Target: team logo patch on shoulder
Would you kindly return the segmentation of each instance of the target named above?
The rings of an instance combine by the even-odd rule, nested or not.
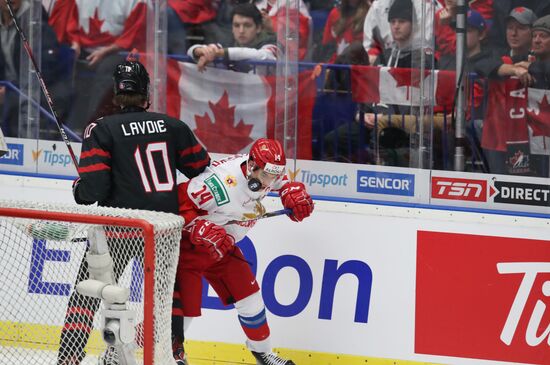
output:
[[[226,191],[224,186],[220,179],[215,175],[213,175],[204,180],[205,185],[209,188],[213,195],[216,202],[217,206],[221,206],[226,204],[230,202],[229,196]]]
[[[230,187],[235,187],[237,184],[237,180],[234,176],[228,175],[225,179],[225,184]]]

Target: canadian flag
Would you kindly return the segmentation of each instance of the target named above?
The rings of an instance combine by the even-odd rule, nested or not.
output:
[[[528,88],[528,92],[527,121],[529,126],[530,148],[532,153],[550,155],[550,91],[541,89]]]
[[[204,72],[199,72],[195,64],[169,60],[167,91],[167,113],[186,122],[206,148],[211,152],[234,154],[239,153],[247,153],[252,143],[257,139],[262,137],[275,138],[276,90],[276,78],[256,74],[244,73],[210,67]],[[310,71],[299,74],[298,93],[298,140],[297,158],[311,159],[311,115],[316,94],[315,83]]]
[[[141,49],[145,49],[145,35],[147,12],[147,0],[66,0],[75,4],[77,11],[69,11],[67,15],[71,17],[67,24],[70,40],[79,42],[83,48],[95,48],[113,44],[114,43],[120,47],[126,49],[136,48]]]
[[[352,85],[352,90],[354,101],[365,103],[379,103],[397,105],[419,105],[421,77],[420,70],[416,69],[363,66],[351,65]],[[451,106],[453,102],[455,79],[454,72],[446,71],[436,71],[433,73],[426,71],[424,77],[425,84],[424,95],[426,98],[430,98],[430,83],[432,78],[435,79],[434,98],[436,106]]]

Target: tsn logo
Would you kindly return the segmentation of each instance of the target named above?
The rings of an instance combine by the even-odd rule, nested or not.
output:
[[[432,190],[431,197],[436,199],[459,200],[470,201],[487,202],[487,182],[484,180],[464,179],[456,178],[436,177],[432,177]]]

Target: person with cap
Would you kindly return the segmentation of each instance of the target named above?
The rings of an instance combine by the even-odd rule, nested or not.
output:
[[[360,151],[360,140],[365,141],[372,138],[383,138],[378,140],[379,144],[378,152],[382,155],[392,157],[376,161],[378,163],[399,166],[409,166],[408,149],[409,134],[401,127],[386,127],[381,129],[375,128],[376,120],[375,114],[379,115],[392,115],[401,117],[405,115],[414,114],[414,109],[409,105],[380,104],[376,105],[362,104],[356,115],[356,120],[363,119],[364,127],[358,124],[343,124],[333,132],[327,134],[324,138],[325,145],[330,145],[338,147],[338,140],[343,137],[351,141],[351,146],[356,150]],[[394,68],[419,68],[421,63],[423,49],[414,47],[413,24],[416,20],[414,13],[414,5],[412,0],[395,0],[389,8],[387,17],[393,41],[377,59],[376,65]],[[427,69],[431,68],[432,58],[427,56],[424,61]],[[341,151],[337,150],[338,156],[342,156]],[[380,132],[377,134],[372,132],[376,130]],[[330,154],[335,152],[329,148]]]
[[[532,28],[533,24],[537,19],[537,17],[531,9],[522,6],[512,9],[507,19],[506,26],[506,38],[507,44],[510,49],[506,59],[506,63],[514,63],[527,60],[527,57],[531,48],[532,34]]]
[[[528,85],[532,83],[532,78],[527,70],[529,66],[528,60],[531,48],[532,30],[532,25],[538,19],[533,11],[525,7],[515,7],[510,13],[507,19],[506,28],[506,38],[509,49],[508,52],[500,57],[494,57],[489,61],[485,62],[485,67],[478,69],[478,73],[482,76],[492,78],[498,78],[514,76],[518,77],[524,85]]]
[[[488,44],[498,53],[502,53],[507,49],[506,38],[506,27],[511,11],[518,7],[524,7],[532,10],[535,15],[540,18],[541,17],[550,14],[550,0],[492,0],[492,21],[487,40]],[[470,5],[472,8],[477,1]]]
[[[550,15],[546,15],[534,22],[533,27],[532,50],[535,60],[529,64],[528,73],[532,77],[531,88],[550,90]],[[550,145],[550,137],[543,135],[534,136],[531,130],[530,135],[531,161],[537,176],[542,177],[546,177],[550,176],[550,163],[548,154],[549,150],[547,146]]]
[[[532,63],[529,68],[529,72],[533,75],[537,74],[538,78],[536,83],[541,86],[546,86],[543,88],[549,88],[550,84],[550,15],[546,15],[535,22],[532,29],[532,51],[536,61]]]
[[[532,83],[533,79],[527,69],[530,65],[527,61],[531,44],[531,25],[536,21],[536,15],[529,9],[525,7],[516,7],[510,12],[506,25],[506,38],[510,51],[498,58],[495,52],[481,51],[468,59],[472,64],[470,69],[480,76],[489,78],[486,90],[487,106],[483,116],[483,126],[480,141],[485,161],[490,173],[503,174],[514,173],[507,162],[520,146],[519,141],[525,141],[526,127],[523,119],[518,119],[514,123],[510,123],[485,113],[490,113],[501,108],[500,101],[492,97],[493,93],[499,96],[503,86],[502,79],[509,77],[517,77],[526,86]],[[479,118],[474,118],[474,123],[478,122]],[[534,162],[531,155],[530,164]]]
[[[414,12],[412,0],[395,0],[389,9],[387,18],[390,25],[390,30],[393,41],[384,51],[379,57],[376,64],[389,67],[397,67],[404,68],[419,67],[421,57],[422,49],[413,47],[413,22],[416,20],[413,14]],[[426,57],[427,61],[430,57]]]
[[[444,7],[435,11],[435,26],[434,28],[436,44],[436,58],[438,61],[438,69],[454,70],[456,62],[456,19],[458,11],[457,0],[445,0],[440,2],[444,3]],[[486,22],[491,19],[492,13],[492,0],[478,0],[469,4],[470,9],[479,13]]]
[[[390,8],[396,0],[375,0],[372,4],[365,18],[363,30],[363,45],[369,56],[369,63],[374,64],[381,53],[387,48],[391,47],[393,40],[387,16]],[[425,17],[425,27],[423,33],[419,26],[413,27],[412,43],[414,48],[420,48],[422,41],[425,46],[431,44],[434,35],[433,28],[433,21],[431,17]],[[431,2],[424,0],[412,0],[414,17],[413,21],[419,21],[422,16],[422,9],[425,8],[425,13],[428,14],[432,11],[431,6],[436,10],[441,6],[438,2]]]

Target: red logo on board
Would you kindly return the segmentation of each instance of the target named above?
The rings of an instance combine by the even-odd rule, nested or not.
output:
[[[538,364],[550,364],[550,241],[419,231],[417,245],[415,353]]]
[[[470,201],[487,202],[487,181],[483,180],[437,177],[432,177],[432,198],[440,199],[459,200]]]

